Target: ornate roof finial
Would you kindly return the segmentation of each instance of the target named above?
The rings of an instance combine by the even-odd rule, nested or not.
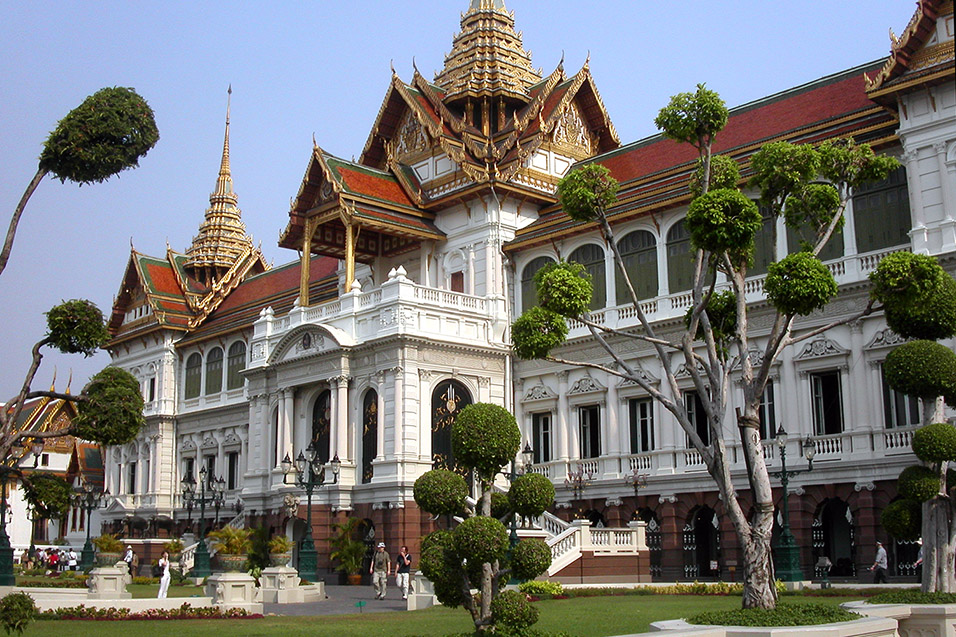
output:
[[[237,205],[238,199],[234,191],[231,173],[229,144],[230,130],[231,97],[232,91],[230,83],[227,92],[227,107],[223,148],[220,168],[215,190],[209,197],[210,205],[206,210],[204,222],[200,225],[199,233],[186,253],[187,259],[184,265],[197,280],[206,285],[210,285],[228,271],[242,253],[252,245],[252,239],[246,233],[245,227],[241,220],[241,212]]]

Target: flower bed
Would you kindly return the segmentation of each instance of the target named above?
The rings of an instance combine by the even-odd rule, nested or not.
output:
[[[257,619],[262,618],[263,614],[251,614],[242,609],[236,609],[222,610],[218,608],[206,607],[191,607],[187,602],[178,608],[172,609],[152,609],[139,612],[133,612],[127,608],[95,608],[82,605],[45,611],[38,615],[38,619],[55,620],[86,620],[109,621],[134,620],[214,619]]]

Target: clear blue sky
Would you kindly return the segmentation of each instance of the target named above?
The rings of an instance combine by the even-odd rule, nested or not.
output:
[[[360,155],[388,87],[391,62],[401,77],[410,82],[413,59],[426,77],[441,69],[469,0],[356,0],[352,2],[88,1],[63,2],[0,0],[0,227],[5,231],[12,211],[33,174],[42,143],[59,119],[99,87],[117,85],[134,87],[154,109],[162,138],[138,168],[102,184],[82,187],[45,179],[26,209],[10,261],[0,280],[0,401],[15,394],[29,364],[31,347],[46,332],[43,312],[63,299],[90,298],[108,315],[133,244],[141,252],[162,257],[167,243],[183,252],[198,229],[218,172],[228,84],[233,85],[231,147],[232,170],[245,224],[270,261],[280,265],[296,257],[276,244],[309,159],[313,135],[324,149],[345,159]],[[592,74],[624,144],[656,133],[652,120],[671,95],[706,81],[732,107],[888,55],[890,28],[900,34],[916,8],[911,0],[766,0],[658,1],[506,0],[536,66],[549,74],[564,54],[566,72],[576,73],[590,53]],[[105,353],[88,360],[49,353],[33,387],[48,387],[56,366],[60,390],[73,369],[75,391],[110,360]]]

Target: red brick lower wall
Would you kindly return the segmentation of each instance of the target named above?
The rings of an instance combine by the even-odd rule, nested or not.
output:
[[[563,584],[590,583],[651,583],[650,571],[649,552],[644,551],[636,555],[596,555],[591,551],[583,551],[582,558],[563,569],[549,579]]]

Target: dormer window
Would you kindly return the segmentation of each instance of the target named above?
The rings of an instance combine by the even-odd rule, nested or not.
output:
[[[123,322],[124,324],[132,322],[149,315],[152,313],[152,307],[148,304],[144,304],[130,310],[125,314]]]

